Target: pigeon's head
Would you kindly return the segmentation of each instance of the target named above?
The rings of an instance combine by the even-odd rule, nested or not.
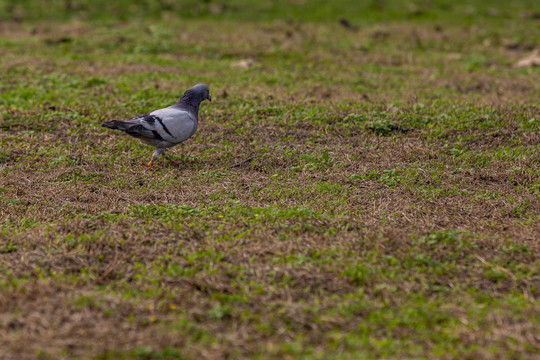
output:
[[[207,85],[203,84],[198,84],[191,89],[193,89],[198,93],[202,94],[201,99],[201,101],[206,100],[207,100],[211,101],[211,97],[210,93],[209,88]]]
[[[211,101],[211,97],[208,86],[204,84],[198,84],[188,90],[184,93],[183,98],[187,98],[191,100],[191,101],[200,102],[206,100],[207,100]]]
[[[199,84],[191,88],[186,91],[176,105],[181,108],[192,112],[196,115],[198,112],[199,106],[202,101],[207,100],[211,101],[211,97],[208,86],[204,84]]]

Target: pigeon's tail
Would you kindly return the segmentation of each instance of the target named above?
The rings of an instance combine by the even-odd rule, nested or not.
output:
[[[101,125],[104,127],[106,127],[112,129],[119,129],[117,130],[127,131],[129,128],[133,126],[133,124],[129,122],[125,121],[122,121],[114,120],[112,121],[106,122]]]
[[[138,138],[144,138],[162,140],[164,139],[161,136],[157,131],[145,128],[141,123],[141,117],[126,121],[122,121],[114,120],[107,122],[103,123],[102,126],[107,128],[119,130],[123,131],[132,136]]]

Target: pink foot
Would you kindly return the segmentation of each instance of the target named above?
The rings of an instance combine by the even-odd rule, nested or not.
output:
[[[166,158],[173,163],[173,164],[178,165],[182,162],[179,161],[176,161],[169,157],[170,156],[165,155]]]
[[[141,165],[145,167],[148,171],[153,165],[153,161],[152,160],[147,164],[143,162],[141,162]]]

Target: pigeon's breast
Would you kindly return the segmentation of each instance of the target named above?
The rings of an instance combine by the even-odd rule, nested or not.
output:
[[[168,124],[171,132],[175,138],[176,142],[181,142],[186,140],[192,136],[196,132],[197,128],[197,121],[190,118],[188,119],[183,119],[180,121],[172,121]]]

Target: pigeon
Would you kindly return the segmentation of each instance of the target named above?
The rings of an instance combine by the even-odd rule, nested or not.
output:
[[[112,129],[121,130],[134,137],[139,138],[141,142],[154,146],[155,150],[149,163],[144,164],[147,168],[151,167],[156,159],[162,154],[173,163],[178,163],[164,154],[167,148],[171,147],[183,142],[192,136],[196,132],[198,124],[198,112],[201,101],[208,99],[211,102],[211,97],[208,86],[204,84],[198,84],[186,91],[177,103],[168,107],[156,110],[148,114],[143,115],[127,121],[121,121],[115,120],[103,123],[102,126]]]

